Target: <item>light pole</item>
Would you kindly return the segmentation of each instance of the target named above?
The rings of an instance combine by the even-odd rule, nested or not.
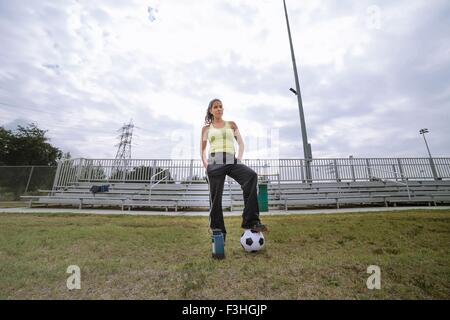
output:
[[[426,128],[422,128],[424,129],[420,129],[419,133],[423,136],[428,153],[429,154],[430,164],[433,176],[435,180],[441,180],[438,176],[436,170],[433,158],[432,158],[430,150],[425,137],[425,133],[429,133],[428,129]]]
[[[312,155],[311,146],[308,142],[307,136],[306,125],[304,116],[303,107],[298,76],[295,58],[292,41],[287,11],[285,0],[283,0],[285,14],[288,34],[290,45],[292,61],[294,73],[296,88],[295,90],[291,88],[290,89],[297,97],[300,117],[303,146],[304,155],[306,172],[306,179],[309,183],[312,181],[311,168]]]

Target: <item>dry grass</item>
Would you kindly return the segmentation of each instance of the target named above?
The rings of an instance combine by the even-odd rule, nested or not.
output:
[[[28,202],[26,201],[0,201],[0,208],[13,208],[28,207]]]
[[[254,254],[245,253],[239,245],[240,232],[240,217],[226,217],[228,231],[225,260],[212,260],[207,217],[115,216],[60,214],[0,214],[0,299],[450,299],[450,210],[313,215],[264,216],[262,221],[270,226],[271,232],[266,235],[267,247],[261,252]],[[377,265],[381,267],[382,290],[367,290],[366,285],[367,275],[366,270],[369,265]],[[78,265],[81,269],[81,289],[69,291],[66,286],[67,275],[66,270],[69,265]]]

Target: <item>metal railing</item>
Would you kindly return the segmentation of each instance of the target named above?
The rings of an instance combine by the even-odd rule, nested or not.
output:
[[[148,201],[151,202],[151,199],[152,189],[162,181],[166,179],[168,177],[164,176],[163,178],[157,181],[157,182],[152,184],[149,189],[149,194]],[[157,172],[159,173],[155,173],[150,179],[150,181],[154,181],[152,179],[157,175],[161,173],[162,172]],[[165,171],[169,169],[164,169],[166,170],[162,170]]]
[[[407,189],[408,197],[409,200],[411,200],[410,188],[409,187],[408,183],[408,179],[403,176],[403,174],[400,176],[402,177],[402,181],[406,181],[404,182],[400,182],[396,180],[394,181],[387,179],[383,179],[376,176],[372,176],[369,178],[379,180],[383,182],[390,181],[397,184],[405,185]],[[381,170],[383,172],[394,173],[396,173],[391,171],[385,170]]]
[[[424,158],[324,158],[320,159],[313,159],[310,166],[313,180],[307,181],[305,173],[305,159],[244,159],[243,163],[262,175],[267,175],[269,182],[331,182],[352,181],[369,181],[372,176],[372,172],[382,172],[380,178],[396,181],[405,179],[412,180],[433,180],[450,179],[450,158]],[[197,182],[205,180],[205,172],[201,159],[134,159],[118,161],[113,159],[87,159],[81,158],[60,161],[58,167],[53,186],[56,189],[80,182],[139,183],[152,183],[165,178],[165,183]],[[432,165],[434,165],[437,177],[433,175]]]

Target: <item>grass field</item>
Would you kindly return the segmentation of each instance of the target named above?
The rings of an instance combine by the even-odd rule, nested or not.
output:
[[[226,217],[228,231],[225,260],[212,260],[207,217],[130,216],[123,215],[111,216],[67,214],[0,214],[0,299],[450,299],[450,210],[414,211],[317,215],[262,216],[263,221],[272,229],[266,236],[267,246],[262,252],[246,254],[240,246],[240,217]],[[69,291],[66,286],[68,265],[78,265],[81,270],[81,289]],[[368,265],[378,265],[381,270],[381,290],[369,290],[366,286]]]
[[[13,208],[28,207],[28,202],[24,201],[0,201],[0,208]]]

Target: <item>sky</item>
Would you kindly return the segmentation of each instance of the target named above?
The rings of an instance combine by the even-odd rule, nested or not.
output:
[[[200,136],[209,101],[214,98],[222,99],[225,120],[236,122],[245,144],[244,159],[267,158],[304,158],[297,98],[288,88],[296,88],[282,0],[171,0],[167,1],[115,0],[84,1],[80,0],[0,0],[0,126],[13,130],[18,126],[33,123],[46,130],[51,144],[75,158],[115,158],[122,126],[134,123],[131,152],[133,159],[200,159]],[[351,1],[347,0],[286,0],[298,72],[308,137],[314,158],[381,157],[427,157],[428,153],[420,129],[428,127],[427,141],[433,157],[450,157],[450,4],[448,0]]]

